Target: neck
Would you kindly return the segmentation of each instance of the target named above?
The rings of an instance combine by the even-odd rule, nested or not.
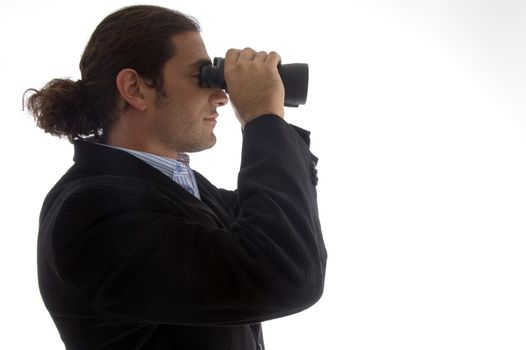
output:
[[[168,150],[145,133],[145,130],[137,130],[137,128],[120,128],[117,126],[110,131],[105,139],[105,143],[112,146],[124,148],[152,154],[173,159],[177,159],[178,154],[176,151]]]

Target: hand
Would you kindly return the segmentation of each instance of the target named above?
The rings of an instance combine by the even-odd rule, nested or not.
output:
[[[274,114],[282,118],[284,117],[284,100],[285,94],[283,85],[277,67],[281,60],[280,56],[275,52],[257,52],[249,48],[243,50],[231,49],[225,54],[224,70],[225,80],[228,87],[229,97],[237,117],[243,126],[250,121],[261,115],[268,114]]]

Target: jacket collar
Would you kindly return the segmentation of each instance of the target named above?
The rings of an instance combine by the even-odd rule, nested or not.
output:
[[[150,182],[156,186],[162,186],[164,190],[172,194],[172,198],[179,200],[183,199],[197,209],[204,211],[219,221],[216,215],[204,201],[206,198],[201,201],[158,170],[143,161],[124,151],[97,144],[93,142],[79,140],[74,142],[74,159],[75,164],[70,171],[70,175],[76,178],[77,173],[82,176],[89,174],[94,176],[101,175],[105,175],[120,176],[130,178],[135,178]],[[196,179],[201,192],[201,186],[206,186],[201,179],[201,176],[196,172]]]

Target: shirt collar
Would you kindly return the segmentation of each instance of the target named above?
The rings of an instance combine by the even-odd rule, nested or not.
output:
[[[146,152],[134,150],[126,148],[105,144],[99,143],[101,145],[115,149],[121,150],[133,155],[142,160],[148,164],[152,166],[173,180],[176,174],[180,174],[182,175],[187,174],[190,170],[189,163],[190,165],[190,158],[188,154],[183,152],[178,152],[176,159],[160,156]]]

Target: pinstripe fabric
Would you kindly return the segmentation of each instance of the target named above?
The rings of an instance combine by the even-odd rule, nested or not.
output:
[[[189,158],[188,154],[180,152],[176,160],[170,158],[158,156],[153,154],[105,144],[100,144],[108,147],[124,151],[140,159],[161,172],[170,178],[194,196],[201,199],[194,173],[193,172],[189,165]]]

